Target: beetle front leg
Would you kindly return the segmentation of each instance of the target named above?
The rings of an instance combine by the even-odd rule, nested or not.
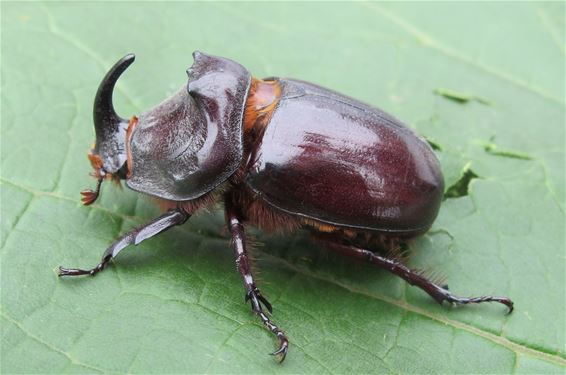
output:
[[[89,275],[93,276],[104,269],[110,260],[116,257],[118,253],[130,244],[137,245],[144,240],[152,237],[168,229],[173,226],[183,224],[191,216],[178,208],[177,210],[171,210],[146,224],[127,233],[114,242],[103,254],[101,262],[93,268],[88,270],[76,269],[70,269],[59,267],[58,276],[72,276]]]
[[[459,297],[451,293],[446,286],[441,286],[428,279],[420,272],[412,270],[398,260],[381,256],[369,250],[364,249],[349,245],[344,245],[327,239],[323,239],[323,243],[330,249],[345,255],[366,261],[385,269],[394,274],[400,277],[412,285],[416,286],[426,292],[440,304],[447,302],[455,305],[459,305],[489,302],[497,302],[507,306],[509,315],[513,311],[514,305],[512,301],[507,297],[490,296],[472,297]]]
[[[251,271],[250,262],[246,247],[245,231],[237,208],[228,199],[226,202],[226,214],[227,222],[232,238],[232,245],[235,256],[236,266],[243,279],[245,290],[246,288],[245,302],[251,301],[251,305],[252,311],[259,316],[262,322],[268,330],[275,334],[279,341],[279,348],[271,355],[279,356],[281,362],[283,362],[287,354],[289,342],[284,332],[276,325],[272,322],[262,308],[265,307],[272,314],[272,306],[262,295],[255,283]]]

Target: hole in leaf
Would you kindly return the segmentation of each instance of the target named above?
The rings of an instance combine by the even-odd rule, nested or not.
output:
[[[470,101],[475,101],[485,105],[492,105],[492,103],[487,99],[483,97],[467,93],[459,92],[454,90],[443,88],[438,88],[434,90],[435,94],[443,97],[449,100],[462,104],[464,104]]]
[[[437,143],[434,141],[430,139],[425,138],[426,142],[430,145],[433,150],[438,151],[442,151],[442,147]]]
[[[459,180],[454,183],[453,185],[448,188],[445,194],[445,199],[451,198],[455,198],[465,196],[467,196],[469,191],[469,185],[472,179],[479,178],[479,176],[469,168],[465,169],[462,175]]]
[[[531,156],[523,152],[511,150],[502,150],[498,149],[496,144],[490,143],[486,145],[485,144],[484,149],[488,154],[496,156],[511,158],[523,160],[532,160]]]

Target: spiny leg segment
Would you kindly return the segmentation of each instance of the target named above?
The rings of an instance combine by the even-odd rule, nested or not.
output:
[[[445,287],[438,285],[429,279],[420,272],[412,270],[406,266],[399,260],[381,256],[369,250],[350,245],[341,244],[332,236],[327,237],[322,234],[317,234],[316,238],[320,240],[329,249],[341,254],[363,260],[382,268],[400,277],[410,284],[423,290],[433,298],[440,304],[446,302],[457,305],[473,304],[487,302],[497,302],[507,306],[509,315],[513,311],[514,305],[512,301],[508,297],[494,296],[466,297],[460,297],[453,294]]]
[[[241,215],[237,207],[233,204],[232,200],[229,196],[225,202],[226,216],[227,222],[232,238],[232,244],[235,256],[236,265],[239,272],[242,277],[246,291],[245,302],[250,301],[252,310],[255,314],[259,316],[262,322],[268,330],[275,334],[279,341],[279,348],[271,355],[278,356],[283,363],[287,353],[289,344],[286,334],[273,323],[264,311],[262,305],[272,314],[272,305],[262,296],[260,291],[255,284],[251,271],[250,262],[246,246],[246,240],[244,227],[241,221]]]
[[[148,223],[129,232],[118,239],[107,248],[103,255],[100,263],[93,268],[88,270],[78,269],[70,269],[59,267],[58,276],[66,276],[95,275],[106,267],[110,260],[116,257],[118,253],[130,244],[137,245],[144,240],[152,237],[176,225],[184,224],[190,215],[179,209],[169,211]]]

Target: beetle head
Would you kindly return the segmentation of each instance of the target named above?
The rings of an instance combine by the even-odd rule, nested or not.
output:
[[[193,53],[194,63],[189,71],[189,81],[178,92],[153,108],[127,120],[117,115],[112,104],[112,94],[116,81],[134,60],[134,55],[126,55],[113,66],[101,82],[95,99],[93,112],[96,135],[96,142],[89,155],[98,183],[95,191],[87,190],[82,192],[84,205],[91,204],[97,199],[102,181],[107,178],[117,182],[124,178],[128,187],[139,192],[166,199],[180,201],[196,199],[217,187],[234,174],[243,161],[242,123],[246,99],[252,76],[244,67],[228,59],[197,52]]]
[[[130,121],[122,118],[115,112],[112,100],[113,91],[117,80],[120,76],[135,59],[134,54],[128,54],[118,61],[109,71],[100,83],[94,102],[93,115],[96,137],[96,142],[88,156],[94,171],[92,175],[99,180],[95,191],[89,190],[81,191],[83,204],[88,205],[94,202],[98,197],[101,183],[105,179],[111,179],[118,182],[127,176],[126,153],[126,132]],[[135,116],[131,121],[135,121]]]

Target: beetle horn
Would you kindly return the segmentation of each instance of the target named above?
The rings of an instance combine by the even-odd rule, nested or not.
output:
[[[119,132],[120,125],[128,122],[128,120],[122,118],[115,112],[112,100],[113,93],[116,82],[121,75],[135,59],[135,54],[128,54],[119,60],[107,73],[100,84],[94,101],[93,116],[96,134],[97,143],[102,142],[112,137],[115,133]]]

